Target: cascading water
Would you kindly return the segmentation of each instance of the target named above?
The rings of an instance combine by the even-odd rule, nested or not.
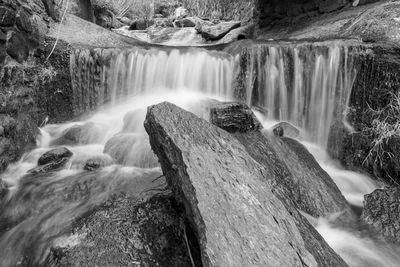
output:
[[[307,132],[306,138],[323,146],[327,145],[327,138],[334,118],[343,113],[348,101],[356,74],[352,59],[349,55],[349,48],[334,42],[323,45],[304,44],[296,45],[257,45],[246,50],[242,54],[242,61],[248,62],[246,71],[245,92],[247,104],[262,106],[266,111],[267,120],[280,121],[289,121]]]
[[[265,122],[287,120],[305,131],[304,139],[319,145],[307,145],[341,189],[348,201],[357,206],[362,206],[362,196],[376,188],[375,184],[366,177],[342,170],[332,161],[319,155],[320,147],[325,147],[330,127],[335,118],[341,118],[346,106],[355,75],[350,49],[336,42],[319,44],[257,44],[244,49],[240,55],[234,56],[224,52],[212,52],[202,49],[112,49],[78,49],[71,55],[71,72],[73,80],[73,107],[77,114],[110,103],[109,107],[98,110],[96,114],[84,121],[59,125],[48,125],[42,129],[42,136],[38,148],[24,155],[20,162],[10,166],[1,178],[11,185],[10,199],[1,216],[7,223],[7,228],[1,228],[0,248],[9,248],[0,257],[0,266],[15,265],[26,251],[25,243],[33,246],[31,263],[42,263],[49,249],[69,229],[73,220],[100,204],[112,194],[119,191],[129,191],[140,183],[149,190],[165,190],[165,183],[145,177],[158,177],[161,173],[160,168],[144,164],[143,159],[148,160],[151,153],[143,123],[147,106],[164,101],[169,101],[190,110],[195,102],[205,97],[211,97],[223,100],[241,99],[253,106],[264,108]],[[353,229],[337,228],[321,218],[317,228],[335,250],[352,266],[396,266],[400,257],[388,252],[387,245],[360,234]],[[74,153],[68,164],[69,169],[53,173],[35,181],[22,179],[37,163],[37,159],[62,137],[65,131],[75,125],[93,125],[79,134],[85,136],[85,143],[68,146]],[[135,150],[133,154],[122,155],[122,162],[105,168],[94,174],[89,174],[82,169],[86,160],[95,157],[108,157],[103,153],[110,149],[122,153],[128,141]],[[63,189],[78,181],[91,183],[89,198],[75,197],[71,199],[58,196]],[[118,137],[116,147],[107,143],[114,136]],[[344,237],[358,241],[351,244],[342,241]],[[42,213],[33,212],[35,204],[41,207]],[[363,259],[365,251],[375,254],[367,259]],[[357,186],[351,180],[357,175]],[[39,199],[44,194],[49,200]]]

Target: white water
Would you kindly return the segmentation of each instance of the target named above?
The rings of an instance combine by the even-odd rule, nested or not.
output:
[[[20,187],[21,178],[35,166],[40,155],[51,148],[51,143],[62,135],[65,130],[74,125],[83,125],[91,121],[100,131],[100,135],[93,139],[89,138],[88,144],[68,147],[75,153],[68,165],[70,169],[59,172],[44,181],[40,188],[55,180],[62,182],[59,189],[70,179],[72,181],[85,173],[82,169],[84,161],[90,157],[102,155],[106,142],[124,129],[124,117],[129,112],[134,111],[133,121],[129,121],[129,132],[142,137],[139,142],[148,144],[129,157],[135,167],[115,165],[106,168],[98,174],[108,189],[80,210],[75,211],[76,203],[69,205],[60,217],[46,223],[55,228],[61,228],[70,219],[103,200],[115,189],[115,179],[118,185],[127,185],[126,175],[136,176],[151,173],[156,174],[160,172],[159,168],[147,170],[140,165],[134,165],[145,153],[151,153],[143,126],[146,107],[164,101],[172,102],[189,110],[193,103],[204,97],[212,97],[227,101],[235,97],[232,85],[235,80],[234,74],[238,66],[239,59],[228,54],[189,49],[181,51],[176,50],[168,51],[97,51],[97,56],[106,55],[109,59],[107,65],[97,69],[101,78],[97,86],[93,71],[96,60],[86,50],[78,51],[71,60],[76,71],[74,85],[78,106],[83,109],[88,106],[92,108],[108,100],[113,104],[109,107],[99,110],[90,118],[80,122],[55,125],[48,125],[41,129],[42,135],[38,148],[26,154],[21,161],[9,167],[2,177],[13,189],[11,194],[17,194],[19,189],[34,190],[34,188]],[[303,55],[311,48],[307,46],[287,46],[283,48],[273,47],[253,50],[249,55],[251,59],[248,66],[246,95],[248,103],[260,105],[267,109],[268,120],[289,120],[307,133],[305,137],[307,146],[324,169],[330,174],[349,202],[356,206],[362,207],[363,195],[371,192],[377,187],[370,178],[356,173],[343,170],[338,164],[328,158],[321,146],[325,144],[330,125],[335,117],[343,112],[342,104],[347,103],[354,72],[348,58],[348,52],[345,48],[332,45],[326,48],[314,47],[311,54]],[[398,266],[400,253],[392,253],[398,249],[359,231],[355,227],[339,228],[328,220],[320,218],[316,228],[332,247],[352,266]],[[34,226],[45,232],[46,226],[37,224],[42,219],[33,216],[11,230],[0,241],[0,247],[4,247],[7,242],[13,244],[14,251],[8,251],[0,259],[0,265],[12,262],[14,256],[23,252],[19,243],[26,237],[18,235],[18,231],[35,231]],[[292,55],[294,69],[287,67],[288,55]],[[255,73],[259,73],[257,90],[254,89]],[[43,233],[47,242],[52,238],[52,233]],[[17,236],[22,239],[17,242],[13,236]],[[44,257],[41,249],[38,257]],[[108,183],[110,176],[115,177]],[[9,212],[16,212],[10,208]],[[25,209],[19,206],[14,208]],[[124,164],[130,166],[129,162]]]
[[[334,118],[343,114],[347,105],[356,73],[347,47],[341,46],[333,41],[325,46],[311,45],[274,46],[260,45],[250,48],[247,59],[250,63],[247,78],[247,100],[249,104],[256,104],[266,109],[268,120],[283,121],[288,121],[305,130],[310,141],[326,146],[329,133]]]

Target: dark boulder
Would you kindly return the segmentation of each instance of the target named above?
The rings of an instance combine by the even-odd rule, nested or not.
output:
[[[203,265],[212,266],[224,265],[233,266],[261,265],[268,266],[317,266],[317,262],[322,266],[346,266],[342,259],[333,252],[313,229],[292,206],[289,211],[273,192],[275,190],[269,182],[275,174],[255,161],[247,152],[245,147],[234,137],[190,113],[168,103],[161,103],[148,109],[145,125],[153,149],[158,156],[164,173],[178,200],[184,204],[187,215],[198,239],[201,249]],[[316,245],[314,249],[305,244],[306,239],[309,244]],[[295,213],[296,218],[289,213]]]
[[[15,11],[9,8],[4,6],[0,6],[0,26],[13,26],[15,22],[16,18],[16,16]]]
[[[28,58],[30,49],[29,48],[29,40],[22,34],[17,32],[13,32],[8,42],[7,47],[7,53],[14,59],[18,62],[21,63],[25,61]]]
[[[258,131],[263,127],[256,117],[249,107],[245,104],[233,102],[231,103],[226,103],[216,102],[210,104],[210,122],[215,125],[231,133],[238,132]]]
[[[72,157],[73,153],[68,149],[64,147],[60,147],[51,150],[45,153],[39,158],[38,162],[38,166],[41,166],[46,165],[50,163],[57,162],[63,159],[68,159]]]
[[[113,162],[112,158],[111,157],[106,155],[101,155],[103,156],[99,156],[88,159],[85,164],[84,169],[88,171],[94,171],[104,167],[110,166]]]
[[[364,207],[363,212],[361,217],[364,222],[372,226],[379,232],[390,240],[395,242],[400,243],[400,188],[396,187],[392,187],[388,188],[375,190],[373,193],[364,196]]]
[[[215,25],[209,25],[202,23],[198,23],[196,26],[196,30],[207,40],[218,40],[222,38],[226,35],[231,31],[241,26],[241,22],[231,21],[229,22],[220,22],[219,24]]]
[[[148,141],[148,137],[141,134],[127,133],[118,134],[108,140],[104,148],[103,152],[110,155],[114,159],[116,163],[123,165],[130,166],[134,166],[144,168],[151,168],[159,166],[157,158],[152,151]]]

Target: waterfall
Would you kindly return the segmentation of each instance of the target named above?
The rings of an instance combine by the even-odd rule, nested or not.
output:
[[[349,53],[349,48],[334,42],[327,44],[302,44],[272,45],[259,44],[244,50],[241,56],[241,60],[247,68],[243,70],[245,79],[242,93],[245,97],[246,102],[251,106],[256,105],[265,109],[266,116],[269,120],[290,122],[307,132],[308,139],[325,147],[331,126],[335,118],[342,118],[346,109],[356,74],[352,58]]]
[[[71,70],[74,100],[74,110],[78,113],[94,108],[108,102],[115,104],[131,96],[160,92],[170,92],[182,90],[207,94],[211,96],[222,96],[231,97],[235,65],[235,57],[223,52],[210,52],[201,49],[171,50],[162,50],[156,49],[146,50],[140,49],[121,50],[111,49],[76,49],[71,57]]]
[[[296,44],[256,44],[244,49],[237,56],[222,52],[212,52],[201,49],[146,50],[142,49],[121,50],[117,49],[78,49],[71,55],[71,72],[73,79],[74,110],[78,114],[108,102],[114,104],[131,96],[160,92],[186,91],[202,93],[214,97],[225,99],[239,99],[246,102],[251,106],[259,106],[265,110],[269,120],[290,122],[305,131],[310,141],[326,146],[330,128],[335,119],[342,118],[349,98],[356,73],[350,51],[352,49],[335,42],[315,44],[306,43]]]

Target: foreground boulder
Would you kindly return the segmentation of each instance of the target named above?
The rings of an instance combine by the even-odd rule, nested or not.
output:
[[[149,108],[145,123],[145,127],[149,135],[152,148],[159,157],[163,171],[178,200],[184,204],[186,212],[200,245],[203,266],[246,266],[250,265],[271,266],[346,266],[342,259],[333,252],[321,238],[317,241],[315,230],[304,221],[294,208],[288,211],[283,204],[272,192],[273,188],[269,182],[275,174],[261,165],[246,152],[246,148],[230,134],[183,110],[170,103],[162,103]],[[321,243],[320,250],[313,255],[307,250],[305,240],[309,245]]]
[[[273,127],[275,136],[267,131],[261,133],[262,126],[252,111],[247,105],[239,103],[224,103],[213,101],[208,104],[212,107],[210,109],[209,120],[215,125],[231,133],[243,144],[249,154],[259,163],[274,173],[271,180],[274,184],[274,187],[280,187],[287,199],[293,200],[296,208],[315,217],[324,217],[337,212],[349,211],[349,207],[344,197],[332,179],[319,165],[315,159],[307,150],[304,146],[294,139],[283,137],[282,136],[287,134],[293,135],[298,132],[297,128],[286,122],[282,122]],[[279,128],[281,132],[277,131]]]
[[[180,208],[174,199],[160,170],[146,170],[115,166],[94,172],[70,172],[65,179],[57,179],[58,174],[30,174],[20,179],[19,188],[8,201],[6,205],[0,208],[0,228],[4,231],[0,243],[6,249],[0,255],[0,266],[167,266],[191,266],[190,254],[196,262],[196,249],[189,253],[188,246],[192,242],[191,231],[186,225]]]
[[[386,237],[395,242],[400,243],[400,188],[396,187],[391,188],[379,189],[368,195],[364,196],[364,207],[361,219],[366,223],[372,226]]]

